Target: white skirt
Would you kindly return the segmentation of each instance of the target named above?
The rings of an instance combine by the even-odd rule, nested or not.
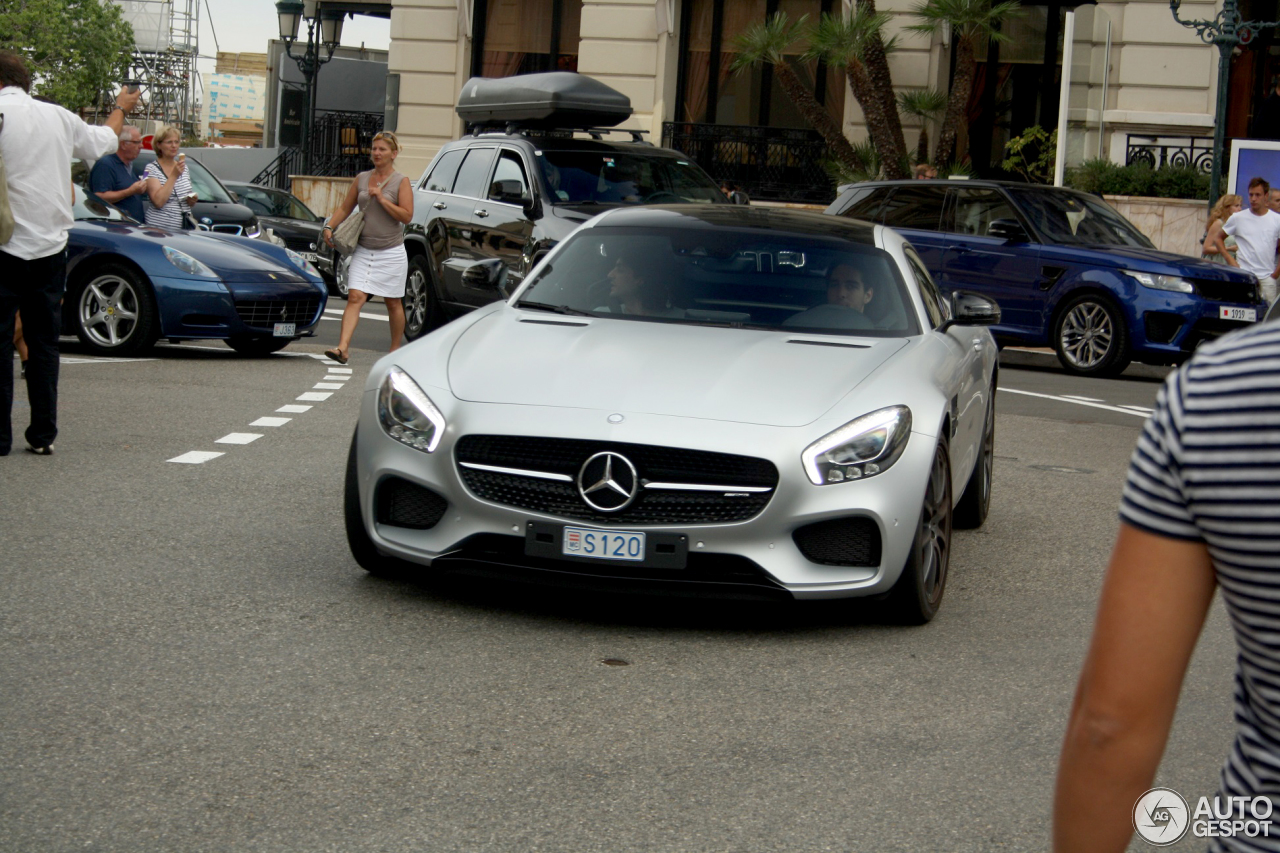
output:
[[[350,290],[358,290],[373,296],[400,298],[404,296],[408,265],[407,252],[402,243],[379,251],[358,246],[352,256],[348,280]]]

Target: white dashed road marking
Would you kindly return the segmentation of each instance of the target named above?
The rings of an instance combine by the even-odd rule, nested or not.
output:
[[[252,433],[231,433],[215,441],[217,443],[243,445],[248,444],[262,437],[262,434]]]
[[[389,322],[389,317],[387,316],[370,313],[360,312],[359,315],[360,318]],[[333,309],[325,308],[325,314],[334,314],[340,316],[345,312],[340,309]],[[326,317],[325,319],[330,319]]]
[[[1105,401],[1099,398],[1095,398],[1078,395],[1066,394],[1060,396],[1068,399],[1085,402],[1104,403]]]
[[[200,464],[224,455],[224,452],[195,451],[191,451],[167,461],[171,462],[189,464]]]
[[[325,390],[304,392],[296,400],[308,402],[322,402],[333,396],[333,392],[342,389],[347,381],[352,378],[353,369],[334,367],[325,379],[330,381],[315,384],[313,388]],[[201,464],[226,454],[219,451],[191,451],[167,461],[188,464]],[[263,437],[265,433],[248,433],[232,432],[214,442],[226,445],[247,445]],[[285,426],[294,419],[289,417],[262,416],[251,422],[251,426],[276,428]],[[301,414],[313,409],[312,405],[287,404],[276,409],[276,413]],[[312,353],[296,353],[297,356],[314,358],[328,365],[337,365],[333,361]]]
[[[1099,401],[1095,402],[1091,399],[1076,398],[1064,395],[1060,396],[1000,387],[999,391],[1015,394],[1053,400],[1066,403],[1107,410],[1145,418],[1150,410],[1139,411],[1129,408],[1105,404]]]

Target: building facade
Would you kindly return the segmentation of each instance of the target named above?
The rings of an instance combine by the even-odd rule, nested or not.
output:
[[[848,0],[393,0],[388,68],[398,84],[397,132],[404,146],[399,166],[407,175],[420,175],[441,145],[464,132],[453,107],[464,82],[472,76],[497,76],[560,69],[589,74],[629,96],[635,113],[622,127],[645,130],[655,142],[673,136],[687,144],[694,137],[759,139],[788,132],[795,145],[815,137],[766,67],[733,72],[734,36],[778,10],[794,19],[847,10]],[[1068,11],[1076,11],[1072,45],[1069,162],[1099,155],[1122,162],[1135,139],[1173,145],[1213,133],[1218,51],[1173,20],[1167,2],[1138,0],[1081,6],[1066,2],[1024,3],[1023,13],[1005,27],[1009,40],[984,46],[968,114],[967,149],[979,174],[1000,162],[1005,140],[1032,125],[1056,126]],[[948,88],[952,73],[952,43],[946,34],[924,35],[905,29],[917,20],[910,12],[915,0],[880,0],[878,10],[892,15],[887,34],[898,42],[889,58],[895,89]],[[1272,87],[1274,34],[1266,31],[1233,64],[1231,134],[1246,136],[1254,107]],[[841,71],[795,58],[790,62],[853,141],[867,137],[862,114]],[[1274,21],[1277,0],[1245,1],[1246,12]],[[1184,18],[1211,18],[1217,10],[1212,3],[1183,3]],[[906,144],[914,149],[920,123],[904,115]],[[790,148],[780,158],[792,164]]]

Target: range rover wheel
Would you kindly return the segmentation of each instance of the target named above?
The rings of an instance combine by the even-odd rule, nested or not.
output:
[[[136,355],[150,348],[159,336],[158,309],[148,283],[135,271],[122,265],[111,264],[97,269],[89,280],[75,290],[71,301],[75,308],[75,332],[87,348],[98,354],[120,356]]]
[[[1110,300],[1096,294],[1086,293],[1069,299],[1059,312],[1053,328],[1053,345],[1061,364],[1070,373],[1089,376],[1110,376],[1123,372],[1131,360],[1129,337],[1122,313]]]

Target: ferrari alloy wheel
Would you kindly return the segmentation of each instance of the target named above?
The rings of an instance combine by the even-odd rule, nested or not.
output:
[[[143,352],[153,344],[158,334],[157,310],[149,287],[135,271],[119,265],[101,267],[76,293],[76,334],[88,348],[99,354],[127,356]]]

